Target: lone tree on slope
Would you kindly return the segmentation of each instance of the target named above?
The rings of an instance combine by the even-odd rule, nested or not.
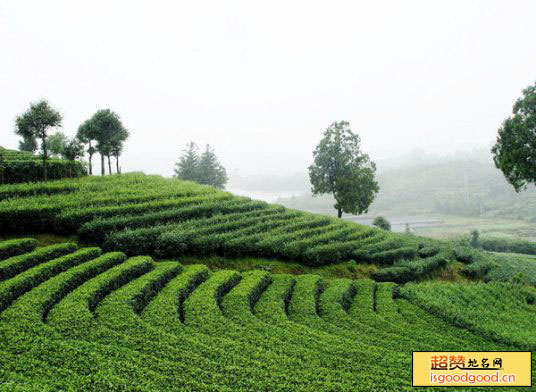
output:
[[[378,183],[375,179],[376,166],[370,159],[368,155],[361,152],[359,136],[351,131],[348,121],[333,122],[326,130],[322,139],[313,153],[314,163],[308,168],[313,195],[332,193],[336,201],[335,207],[337,214],[340,219],[344,213],[360,214],[367,211],[379,189]]]
[[[44,181],[48,181],[48,159],[49,159],[47,142],[48,140],[48,132],[50,128],[61,127],[62,117],[59,112],[53,109],[46,100],[41,100],[40,102],[32,103],[27,111],[16,118],[16,128],[15,133],[23,137],[25,140],[33,138],[41,140],[41,144],[43,164],[43,177]]]
[[[513,107],[513,115],[507,118],[498,131],[498,135],[496,143],[491,150],[496,167],[501,170],[508,181],[515,188],[516,192],[525,189],[531,183],[536,185],[536,83],[523,90],[523,96],[517,100]]]

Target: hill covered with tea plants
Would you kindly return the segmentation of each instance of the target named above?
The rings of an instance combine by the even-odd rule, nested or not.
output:
[[[186,255],[204,256],[215,255],[239,257],[252,256],[279,259],[315,266],[351,261],[376,265],[380,270],[375,276],[377,280],[410,281],[444,266],[456,258],[449,246],[420,237],[394,233],[334,218],[302,212],[242,197],[210,187],[188,182],[141,174],[128,174],[119,176],[91,177],[69,180],[4,186],[0,188],[0,232],[5,235],[25,235],[39,233],[76,234],[82,243],[101,246],[106,250],[122,251],[129,255],[150,255],[159,258],[176,258]]]
[[[324,279],[312,274],[294,276],[260,271],[238,272],[230,270],[211,271],[204,265],[182,265],[178,262],[156,262],[148,256],[129,257],[121,252],[104,252],[97,247],[79,248],[74,244],[66,243],[36,248],[37,243],[33,238],[0,242],[0,386],[19,391],[50,390],[146,391],[163,390],[281,390],[396,391],[411,390],[411,350],[536,350],[536,342],[531,328],[536,322],[534,307],[535,290],[509,283],[477,284],[438,283],[410,284],[399,288],[393,283],[376,283],[370,280]],[[503,313],[494,313],[491,303]],[[472,306],[466,306],[467,297],[472,299]]]

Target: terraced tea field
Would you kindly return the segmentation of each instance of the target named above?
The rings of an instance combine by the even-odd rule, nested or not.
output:
[[[120,176],[88,177],[81,179],[0,187],[0,234],[17,234],[25,235],[39,233],[76,234],[83,243],[101,246],[106,250],[122,251],[129,255],[149,255],[161,258],[175,258],[185,255],[257,256],[287,260],[313,266],[354,260],[358,263],[372,263],[382,267],[388,267],[400,261],[407,261],[377,278],[390,281],[393,275],[402,276],[399,280],[412,280],[444,265],[451,256],[443,254],[435,257],[438,251],[421,253],[421,249],[436,243],[419,237],[393,233],[333,218],[287,209],[283,207],[232,195],[214,188],[193,183],[140,174],[129,174]]]
[[[210,271],[203,265],[182,266],[179,262],[156,262],[146,256],[129,257],[121,252],[104,252],[97,248],[77,248],[72,244],[60,244],[35,249],[36,240],[27,239],[0,242],[0,386],[10,390],[286,390],[411,391],[411,350],[536,350],[536,341],[531,327],[535,325],[534,290],[502,283],[493,285],[440,283],[410,284],[399,288],[393,283],[376,283],[370,280],[325,279],[309,274],[296,276],[272,274],[262,271],[237,272],[228,270]],[[487,307],[490,301],[509,311],[508,315],[486,317],[492,313]],[[475,300],[470,308],[465,307],[467,294]],[[480,311],[485,316],[474,319]]]

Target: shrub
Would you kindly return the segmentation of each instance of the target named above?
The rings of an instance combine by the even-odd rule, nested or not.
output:
[[[37,245],[37,240],[30,238],[20,239],[11,240],[0,242],[0,261],[15,256],[25,253],[27,253],[35,249]]]
[[[384,230],[390,231],[391,229],[391,225],[389,221],[385,218],[382,216],[377,216],[373,221],[373,225],[380,228]]]
[[[13,184],[18,183],[42,181],[43,177],[43,169],[41,160],[5,160],[4,165],[3,174],[4,184]],[[73,162],[64,160],[53,159],[48,161],[48,176],[49,180],[53,180],[70,177],[81,177],[87,175],[86,166],[82,163],[77,161]]]

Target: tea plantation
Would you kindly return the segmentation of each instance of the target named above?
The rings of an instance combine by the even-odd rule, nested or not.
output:
[[[7,184],[22,183],[32,181],[38,181],[42,179],[42,157],[28,152],[6,149],[0,146],[0,185]],[[69,177],[79,177],[87,175],[87,169],[80,161],[69,161],[64,159],[54,158],[48,160],[48,173],[50,179],[59,179]]]
[[[1,348],[0,385],[7,390],[329,390],[367,391],[376,390],[411,390],[411,350],[495,350],[536,349],[536,342],[532,328],[536,322],[533,290],[508,284],[462,284],[444,283],[408,284],[401,289],[392,283],[375,283],[371,280],[323,279],[315,275],[273,275],[263,271],[238,272],[225,270],[211,272],[203,265],[182,266],[179,262],[156,262],[146,256],[128,257],[122,252],[103,252],[98,248],[80,248],[68,243],[34,249],[37,241],[25,239],[0,243],[0,322]],[[489,300],[509,315],[493,313],[489,308]],[[469,308],[464,304],[468,295],[476,300]]]
[[[502,277],[496,282],[482,283],[497,271],[498,259],[470,249],[415,236],[392,233],[332,218],[282,208],[193,183],[140,174],[120,175],[0,186],[0,234],[7,239],[0,243],[0,390],[15,391],[70,390],[123,391],[215,391],[257,390],[308,391],[411,391],[412,351],[536,350],[536,290],[526,282]],[[258,256],[308,266],[308,271],[344,261],[375,266],[369,279],[345,279],[308,274],[273,274],[265,270],[210,270],[206,265],[180,262],[192,256],[200,260],[207,256],[236,257]],[[54,233],[78,239],[78,243],[39,244],[31,234]],[[447,268],[459,268],[458,283],[437,280]],[[517,267],[510,262],[508,272]]]
[[[382,267],[390,267],[399,262],[404,262],[377,275],[378,280],[406,281],[415,279],[445,265],[453,256],[431,246],[432,240],[393,233],[333,218],[287,209],[283,207],[232,195],[214,188],[193,183],[140,174],[131,174],[122,176],[94,177],[41,183],[0,186],[0,234],[16,234],[41,233],[78,234],[81,242],[101,246],[106,250],[121,251],[129,255],[149,255],[161,258],[175,258],[185,255],[259,256],[293,261],[313,266],[353,260],[359,263],[372,263]]]

